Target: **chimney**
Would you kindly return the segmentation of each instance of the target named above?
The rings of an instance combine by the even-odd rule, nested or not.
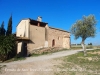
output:
[[[42,17],[38,16],[37,21],[42,22]]]

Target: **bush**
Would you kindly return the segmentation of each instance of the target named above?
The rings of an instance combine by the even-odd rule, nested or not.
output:
[[[0,60],[3,61],[4,61],[12,57],[13,57],[13,56],[15,53],[15,36],[14,35],[10,35],[8,36],[0,36]]]

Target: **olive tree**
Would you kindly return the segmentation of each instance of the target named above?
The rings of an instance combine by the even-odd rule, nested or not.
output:
[[[71,32],[75,37],[75,39],[78,39],[80,36],[82,39],[81,44],[84,51],[84,56],[86,56],[86,49],[85,44],[85,40],[90,37],[94,37],[96,33],[96,28],[97,20],[96,20],[94,15],[90,15],[88,16],[83,16],[81,20],[75,21],[77,22],[73,24],[71,28]]]

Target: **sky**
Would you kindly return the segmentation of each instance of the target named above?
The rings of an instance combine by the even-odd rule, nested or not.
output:
[[[100,45],[100,25],[99,27],[100,23],[100,0],[0,0],[0,26],[3,20],[4,21],[5,29],[7,29],[8,21],[12,13],[13,25],[12,23],[13,27],[13,30],[12,30],[14,34],[16,31],[16,27],[21,20],[27,18],[35,19],[36,20],[38,16],[41,16],[43,22],[47,22],[49,26],[56,28],[59,28],[70,32],[70,29],[73,24],[78,20],[82,19],[83,14],[84,15],[87,16],[91,14],[95,15],[97,22],[98,20],[96,27],[97,28],[96,32],[96,36],[93,38],[87,38],[85,42],[86,44],[91,43],[93,43],[95,45]],[[71,35],[71,42],[72,44],[77,43],[81,43],[81,38],[80,38],[76,40],[75,40],[73,35]]]

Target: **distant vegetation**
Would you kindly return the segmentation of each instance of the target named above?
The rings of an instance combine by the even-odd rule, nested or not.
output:
[[[71,45],[71,49],[75,50],[80,49],[82,49],[82,46],[80,45]],[[96,46],[90,45],[86,45],[86,49],[90,49],[97,48]]]

